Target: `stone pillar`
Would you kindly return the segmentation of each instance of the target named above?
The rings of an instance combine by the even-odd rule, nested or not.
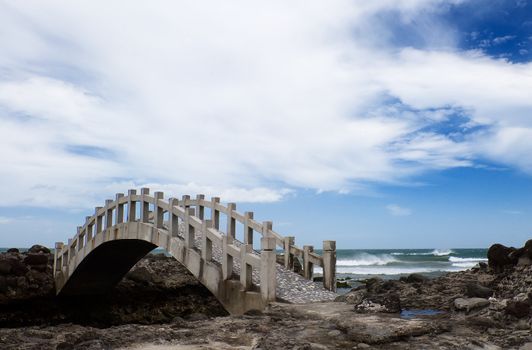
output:
[[[236,210],[236,204],[234,203],[228,203],[227,206],[227,231],[226,233],[229,239],[230,243],[236,238],[236,221],[234,217],[233,219],[233,215],[232,212]]]
[[[177,237],[179,234],[179,223],[178,219],[179,217],[174,213],[174,209],[173,208],[179,205],[178,199],[174,198],[170,198],[169,201],[169,233],[170,237]]]
[[[194,216],[195,212],[194,208],[187,208],[189,209],[185,209],[185,218],[184,222],[185,230],[185,243],[187,248],[192,249],[194,248],[195,242],[195,230],[194,226],[190,225],[190,216]]]
[[[124,203],[119,203],[120,199],[125,196],[124,195],[123,193],[118,193],[115,195],[116,207],[116,217],[115,222],[116,224],[120,224],[124,222]]]
[[[276,245],[275,237],[266,236],[261,238],[261,253],[260,286],[261,297],[264,302],[271,302],[276,300],[276,251],[275,253]],[[266,222],[262,225],[270,225],[269,229],[271,229],[271,222]]]
[[[159,206],[159,200],[161,200],[164,198],[164,194],[165,193],[157,191],[159,192],[154,192],[154,226],[157,228],[163,228],[164,216],[164,211]]]
[[[132,222],[136,221],[136,202],[132,197],[136,194],[136,190],[132,189],[128,190],[128,222]]]
[[[102,231],[102,216],[99,216],[98,211],[103,208],[101,207],[96,207],[95,210],[95,226],[94,237]]]
[[[303,253],[303,257],[304,267],[303,265],[304,271],[304,278],[311,280],[313,276],[313,265],[310,261],[310,253],[314,250],[313,246],[309,246],[307,245],[303,247],[304,255]]]
[[[222,276],[223,280],[228,280],[232,278],[233,270],[233,256],[231,256],[228,252],[228,245],[231,244],[227,235],[223,235],[222,250]]]
[[[323,252],[322,256],[323,260],[323,280],[324,288],[332,291],[336,292],[336,241],[326,240],[323,243]]]
[[[114,201],[110,199],[107,199],[105,202],[105,209],[106,207],[105,216],[105,229],[107,229],[113,226],[113,222],[112,224],[113,218],[113,208],[110,204]]]
[[[92,218],[91,216],[86,216],[86,225],[85,223],[86,231],[86,239],[87,245],[89,244],[92,239],[93,235],[93,224],[89,224],[89,223]]]
[[[211,200],[211,218],[213,227],[217,230],[219,230],[220,229],[219,224],[220,213],[218,209],[216,209],[217,204],[221,203],[220,202],[220,198],[218,197],[212,197]]]
[[[290,247],[294,245],[295,243],[295,237],[291,236],[284,238],[284,262],[285,268],[291,271],[293,271],[294,267],[294,258],[290,251]]]
[[[141,194],[140,205],[141,213],[140,211],[141,216],[140,218],[142,223],[147,223],[149,220],[149,203],[145,197],[149,196],[149,188],[141,188]]]
[[[205,195],[201,194],[199,194],[196,196],[197,206],[197,211],[196,215],[200,220],[204,220],[204,207],[200,202],[204,200],[205,199]]]
[[[252,220],[254,215],[253,212],[245,212],[244,215],[244,244],[248,244],[253,245],[253,229],[249,226],[249,221]]]
[[[206,261],[211,261],[212,259],[212,242],[207,236],[207,231],[212,225],[212,221],[210,220],[205,220],[203,221],[202,232],[202,250],[201,248],[202,259]]]
[[[62,265],[62,251],[64,243],[62,242],[57,242],[55,243],[54,256],[54,277],[57,272],[61,271]]]
[[[241,271],[240,276],[241,290],[246,291],[252,289],[252,266],[247,263],[247,255],[252,253],[253,248],[251,244],[245,244],[240,246],[241,260]]]

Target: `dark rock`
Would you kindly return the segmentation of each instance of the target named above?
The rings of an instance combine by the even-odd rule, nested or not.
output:
[[[11,274],[18,276],[24,276],[29,270],[27,266],[22,262],[17,259],[11,259],[9,261],[11,265]]]
[[[470,311],[476,309],[482,308],[487,306],[490,304],[488,300],[483,298],[458,298],[454,300],[454,306],[456,310],[469,312]]]
[[[51,253],[50,249],[44,246],[40,245],[34,245],[27,251],[30,253],[40,253],[49,254]]]
[[[208,318],[205,314],[199,313],[193,313],[187,316],[187,320],[192,321],[200,321],[207,320]]]
[[[531,307],[528,301],[519,301],[511,300],[510,302],[509,300],[505,309],[506,313],[513,316],[517,318],[522,318],[527,316],[530,315],[531,309]]]
[[[140,283],[148,284],[152,282],[153,280],[152,275],[148,269],[144,267],[140,267],[130,272],[125,277],[135,282]]]
[[[487,263],[483,262],[479,262],[478,264],[480,269],[487,269],[488,265]]]
[[[18,253],[20,252],[19,249],[15,248],[11,248],[7,250],[7,253]]]
[[[244,315],[249,316],[262,316],[263,314],[263,312],[259,310],[253,309],[249,310],[244,313]]]
[[[7,290],[7,284],[6,277],[0,275],[0,293],[5,293]]]
[[[0,260],[0,275],[6,275],[11,273],[12,268],[11,263],[7,260]]]
[[[350,288],[350,284],[347,281],[339,280],[336,283],[336,287],[339,288]]]
[[[48,262],[49,258],[48,254],[38,253],[28,253],[26,257],[24,258],[24,262],[28,265],[46,265]]]
[[[507,247],[501,244],[493,244],[488,250],[487,254],[489,267],[497,271],[501,271],[505,267],[510,265],[514,265],[517,263],[517,259],[513,253],[517,250],[512,247]]]
[[[50,265],[44,264],[40,265],[33,265],[32,264],[31,269],[34,270],[41,272],[46,272],[48,270],[49,266]]]
[[[429,278],[420,274],[414,273],[412,274],[411,274],[406,277],[401,277],[400,280],[407,283],[421,283],[426,281],[430,279]]]
[[[487,287],[480,285],[481,284],[471,282],[466,284],[466,290],[465,294],[469,297],[490,298],[493,294],[493,290]]]

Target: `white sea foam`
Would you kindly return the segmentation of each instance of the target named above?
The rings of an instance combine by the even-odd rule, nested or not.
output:
[[[353,258],[349,259],[342,259],[337,261],[337,266],[348,266],[346,267],[355,266],[382,266],[392,262],[398,261],[393,257],[387,254],[383,254],[375,255],[367,253],[358,253]]]
[[[446,249],[444,250],[436,249],[432,251],[431,254],[435,256],[446,256],[451,254],[454,253],[452,250]]]
[[[449,261],[452,262],[458,262],[456,263],[463,262],[475,262],[486,261],[489,259],[485,258],[467,258],[453,257],[449,257]]]
[[[475,262],[457,262],[452,264],[453,267],[468,268],[474,267],[477,263]]]

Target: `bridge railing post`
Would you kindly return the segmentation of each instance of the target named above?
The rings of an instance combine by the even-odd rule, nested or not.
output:
[[[227,206],[227,229],[226,233],[229,239],[230,243],[236,238],[236,221],[234,217],[233,219],[233,214],[232,212],[236,210],[236,204],[234,203],[228,203]]]
[[[115,197],[116,205],[115,213],[116,211],[115,218],[115,224],[120,224],[124,222],[124,203],[119,203],[120,199],[125,196],[124,195],[123,193],[117,193]]]
[[[136,195],[136,190],[132,189],[128,190],[128,219],[127,217],[128,222],[132,222],[136,221],[136,201],[132,199],[134,198],[132,197]]]
[[[203,220],[202,229],[202,247],[201,249],[202,259],[206,261],[211,261],[212,259],[212,242],[209,238],[207,234],[207,230],[211,227],[213,221],[209,220]]]
[[[54,256],[54,275],[62,269],[62,252],[64,244],[63,242],[57,242],[55,243]]]
[[[178,199],[174,198],[170,198],[169,201],[169,232],[171,237],[177,237],[179,234],[179,218],[173,211],[173,207],[175,207],[179,205],[179,203]]]
[[[244,291],[250,290],[252,286],[252,266],[247,263],[247,254],[252,254],[253,246],[250,244],[244,244],[240,246],[241,260],[241,268],[240,277],[241,289]]]
[[[231,279],[233,272],[233,256],[229,254],[228,249],[228,245],[232,243],[227,235],[223,235],[222,244],[222,276],[223,280],[226,280]]]
[[[295,237],[291,236],[290,236],[284,238],[284,262],[285,268],[291,271],[293,271],[294,267],[294,257],[290,250],[292,249],[290,249],[295,243]]]
[[[261,239],[261,249],[260,280],[260,290],[263,301],[268,302],[275,301],[276,297],[276,242],[275,238],[270,236],[268,232],[272,227],[272,222],[263,222],[263,236]]]
[[[102,232],[102,216],[99,215],[99,210],[103,208],[101,207],[96,207],[95,210],[95,227],[94,236],[95,236],[101,232]]]
[[[199,194],[196,196],[197,206],[197,215],[196,215],[200,220],[204,220],[204,216],[205,208],[200,202],[204,200],[205,199],[205,195],[201,194]]]
[[[154,224],[156,228],[161,228],[163,227],[164,217],[164,213],[163,209],[159,207],[159,203],[158,202],[164,198],[164,193],[162,192],[154,192]]]
[[[311,280],[313,276],[313,263],[311,263],[310,258],[310,253],[314,251],[314,250],[313,246],[307,245],[306,244],[303,248],[303,259],[304,267],[303,265],[304,271],[303,270],[304,276],[305,279]]]
[[[110,199],[106,199],[108,200],[105,200],[105,209],[106,207],[105,214],[105,229],[107,229],[113,226],[112,222],[113,220],[113,209],[114,209],[111,205],[111,203],[114,201]]]
[[[217,230],[221,229],[220,228],[220,213],[218,209],[216,209],[217,204],[221,203],[220,202],[220,198],[218,197],[212,197],[211,200],[211,218],[213,227]]]
[[[149,221],[149,203],[146,199],[145,197],[149,195],[149,188],[141,188],[140,209],[142,210],[140,211],[141,217],[141,222],[146,223]]]
[[[249,221],[252,220],[254,215],[253,212],[245,212],[244,215],[244,244],[248,244],[253,245],[253,229],[249,226]]]
[[[323,263],[323,280],[324,288],[332,291],[336,292],[336,241],[329,240],[325,240],[323,243],[323,251],[322,255]]]
[[[190,223],[190,216],[194,216],[195,211],[194,208],[186,208],[185,211],[184,221],[185,231],[185,244],[187,248],[192,249],[194,248],[195,244],[195,228]]]

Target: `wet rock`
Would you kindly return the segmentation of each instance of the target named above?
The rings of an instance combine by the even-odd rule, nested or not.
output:
[[[19,249],[15,248],[9,248],[7,251],[7,253],[18,253],[20,252]]]
[[[12,270],[11,263],[7,260],[0,260],[0,275],[6,275],[11,273],[11,268]]]
[[[361,289],[359,290],[355,290],[350,292],[346,294],[344,299],[347,304],[359,305],[366,298],[367,294],[366,290],[365,289]]]
[[[469,312],[470,311],[474,309],[476,309],[488,306],[490,304],[488,300],[483,298],[457,298],[454,302],[454,306],[456,310]]]
[[[411,274],[406,277],[401,277],[400,280],[407,283],[421,283],[426,281],[429,280],[427,277],[420,274],[412,273],[414,274]]]
[[[507,304],[505,311],[507,314],[513,316],[517,318],[522,318],[527,316],[530,315],[531,309],[529,302],[527,301],[510,300]]]
[[[46,265],[48,262],[49,258],[48,254],[38,253],[28,253],[26,257],[24,259],[24,263],[28,265]]]
[[[466,296],[471,297],[488,298],[492,296],[493,294],[493,290],[487,287],[481,285],[477,283],[472,282],[466,284]]]
[[[16,276],[24,276],[29,270],[27,266],[21,261],[16,259],[12,259],[8,261],[11,265],[11,274],[15,275]]]
[[[506,266],[513,265],[517,262],[516,258],[511,255],[517,250],[512,247],[507,247],[501,244],[493,244],[488,250],[487,254],[489,267],[496,271],[500,271]]]
[[[49,254],[51,253],[50,249],[44,246],[40,245],[34,245],[27,251],[30,253],[38,253]]]
[[[144,267],[140,267],[140,268],[134,270],[130,272],[125,277],[135,282],[140,283],[148,284],[152,282],[153,280],[152,275],[148,269]]]

